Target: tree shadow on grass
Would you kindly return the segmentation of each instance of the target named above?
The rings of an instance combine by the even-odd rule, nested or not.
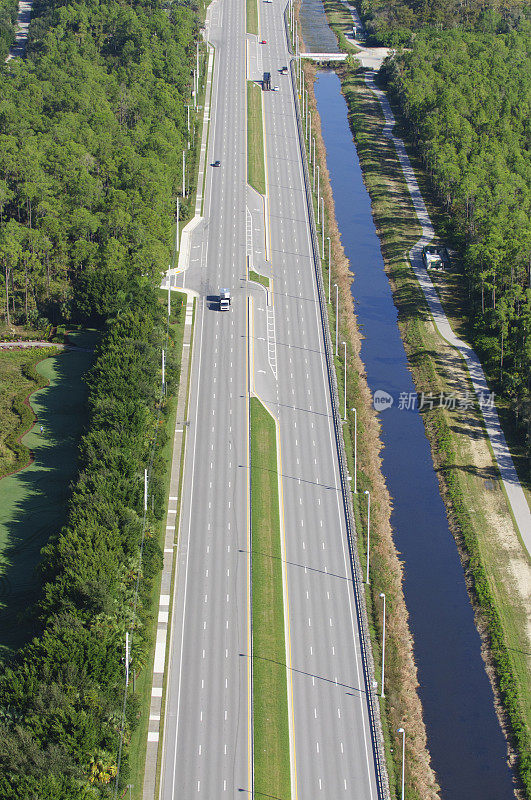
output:
[[[93,362],[93,353],[80,350],[65,350],[39,363],[37,370],[50,380],[50,384],[30,395],[30,403],[37,418],[36,423],[22,439],[33,455],[33,462],[19,472],[0,480],[0,655],[6,656],[26,642],[34,632],[36,623],[31,607],[41,586],[36,570],[41,560],[41,549],[65,522],[72,481],[77,473],[79,439],[86,423],[86,386],[82,378]],[[80,337],[79,344],[86,345],[87,337]],[[78,343],[76,334],[73,343]]]

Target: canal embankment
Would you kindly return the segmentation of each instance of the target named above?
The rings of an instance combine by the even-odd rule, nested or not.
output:
[[[407,269],[407,262],[404,255],[420,237],[420,227],[417,225],[413,207],[407,190],[401,193],[401,177],[401,171],[392,148],[388,147],[389,143],[382,137],[378,138],[376,130],[373,137],[364,130],[360,120],[352,118],[352,107],[349,101],[351,127],[355,127],[356,139],[360,152],[366,185],[371,189],[372,211],[380,236],[386,268],[393,260],[405,262],[402,266]],[[462,462],[450,464],[459,479],[475,484],[476,493],[468,496],[474,498],[471,504],[471,514],[478,526],[489,530],[494,546],[504,524],[499,515],[499,493],[502,494],[500,486],[492,477],[488,462],[490,456],[487,439],[478,433],[477,421],[473,423],[471,415],[461,413],[461,417],[454,414],[452,419],[452,411],[444,409],[444,413],[449,417],[449,430],[453,436],[455,428],[462,436],[464,440],[468,439],[469,451],[460,449],[458,455]],[[434,368],[448,378],[443,390],[450,395],[456,391],[455,382],[461,380],[453,368],[464,367],[451,351],[444,354],[444,348],[436,341],[417,343],[417,350],[411,350],[406,342],[409,359],[407,367],[419,368],[422,363],[426,370],[426,358],[436,363],[428,365],[430,376]],[[490,784],[487,780],[483,782],[484,794],[473,794],[473,791],[480,791],[481,780],[479,784],[472,782],[473,790],[466,796],[497,797],[512,796],[512,790],[510,774],[505,765],[505,755],[504,748],[500,748],[500,732],[494,717],[494,732],[489,741],[494,741],[498,735],[496,755],[487,762],[487,773],[492,779],[492,767],[499,772],[499,782]],[[485,627],[476,616],[476,621],[482,634],[483,642],[479,640],[476,629],[470,626],[473,617],[465,590],[461,592],[464,610],[468,612],[468,623],[472,641],[475,636],[475,652],[478,675],[482,674],[483,692],[483,700],[473,693],[472,701],[468,704],[468,709],[473,717],[478,707],[487,706],[491,712],[491,725],[493,720],[493,710],[492,695],[486,681],[482,662],[478,655],[486,655],[485,638]],[[418,287],[415,283],[414,276],[410,274],[411,283],[398,288],[393,285],[395,302],[399,307],[400,313],[399,317],[401,329],[405,320],[412,326],[417,324],[416,311]],[[466,771],[456,768],[454,778],[449,779],[443,787],[443,796],[461,796],[464,788],[468,789]],[[511,569],[514,577],[519,574],[520,587],[524,586],[525,569],[511,560],[507,561],[507,551],[501,561],[495,558],[495,549],[491,553],[496,571]],[[380,127],[380,133],[384,123],[380,121],[378,104],[371,106],[373,98],[367,97],[368,106],[365,110],[365,121]],[[453,562],[457,569],[457,576],[461,583],[461,589],[467,590],[454,542],[448,536],[448,524],[445,519],[447,538],[454,556]],[[436,464],[435,474],[429,457],[427,468],[431,470],[436,486],[438,480],[446,505],[448,498],[440,479],[446,471]],[[439,747],[444,750],[445,736],[448,736],[448,726],[442,718],[437,724],[441,727]],[[425,305],[419,304],[418,316],[423,317],[422,322],[428,329],[430,322]],[[412,564],[406,557],[404,561],[406,578],[405,585],[407,590]],[[489,511],[498,518],[494,527],[484,520]],[[456,765],[460,763],[459,748],[449,748],[449,755],[454,752]],[[517,655],[525,662],[528,648],[524,647]],[[477,768],[482,759],[476,759],[476,753],[471,753],[472,761]],[[454,781],[456,795],[450,795],[448,787]],[[470,387],[465,379],[460,385],[465,393]],[[428,739],[430,746],[433,739],[433,719],[430,726],[431,730]],[[525,634],[526,627],[525,623],[516,626],[520,632]],[[479,742],[472,729],[471,739],[479,748]],[[421,391],[420,385],[411,385],[411,394],[416,394],[417,387]],[[516,613],[513,619],[513,633],[518,621]],[[327,124],[330,120],[330,110],[327,106],[326,111]],[[363,158],[370,154],[370,163],[365,165]],[[367,331],[365,325],[363,331],[366,337],[363,345],[367,345]],[[402,307],[397,302],[397,293],[401,295]],[[525,609],[520,605],[520,623]],[[426,691],[421,675],[421,693]],[[446,663],[443,671],[453,674]],[[516,555],[514,545],[511,549],[511,559]],[[487,509],[482,501],[482,496],[487,497]],[[393,512],[396,519],[396,499],[395,497]],[[380,202],[380,208],[375,211],[375,202]],[[358,265],[353,263],[354,270],[358,275]],[[418,663],[418,648],[416,644],[415,656]],[[473,415],[478,409],[466,409]],[[315,124],[314,108],[310,110]],[[373,183],[372,188],[367,178],[367,173]],[[386,230],[387,236],[382,236],[382,229]],[[384,473],[386,452],[384,449]],[[498,584],[498,579],[494,578],[494,584]],[[437,772],[441,774],[440,770],[436,763]],[[468,572],[466,581],[470,584]],[[459,678],[458,671],[453,677]],[[426,394],[431,389],[427,385]],[[459,618],[454,621],[459,626]],[[348,226],[352,228],[351,218]],[[390,445],[386,441],[386,450]],[[343,91],[347,94],[344,83]],[[350,134],[348,140],[352,144]],[[454,525],[451,530],[455,534]],[[423,436],[422,423],[420,428]],[[470,436],[470,430],[475,434]],[[474,457],[471,463],[471,453]],[[449,585],[454,585],[449,579]],[[418,796],[427,796],[422,793]],[[503,608],[507,611],[507,605]],[[422,352],[425,347],[426,353]]]

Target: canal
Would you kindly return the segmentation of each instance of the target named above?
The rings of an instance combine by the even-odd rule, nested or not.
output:
[[[363,336],[361,354],[371,391],[383,390],[396,399],[393,405],[380,413],[383,459],[382,467],[393,502],[392,523],[395,543],[404,564],[404,592],[409,615],[430,754],[444,800],[509,800],[514,797],[512,776],[506,760],[506,743],[494,710],[493,695],[481,654],[481,641],[476,627],[457,548],[449,527],[421,417],[417,410],[400,410],[396,401],[401,393],[416,393],[397,323],[397,316],[371,213],[371,207],[347,119],[347,107],[335,72],[320,72],[315,87],[342,244],[355,275],[352,290],[359,325]]]

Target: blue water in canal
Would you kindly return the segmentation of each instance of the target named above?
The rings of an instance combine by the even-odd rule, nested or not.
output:
[[[508,800],[514,797],[511,772],[506,762],[506,745],[494,709],[492,692],[480,651],[480,638],[476,629],[458,552],[448,524],[421,417],[417,411],[398,410],[397,401],[401,392],[416,392],[397,325],[397,316],[371,214],[371,208],[348,123],[346,103],[340,92],[340,82],[334,72],[322,72],[315,85],[341,240],[355,275],[352,290],[363,339],[361,353],[371,391],[382,390],[394,396],[394,405],[380,413],[383,444],[383,470],[393,502],[392,524],[397,548],[404,563],[404,589],[411,627],[430,753],[444,800]]]
[[[305,47],[307,52],[321,53],[334,53],[339,52],[336,36],[330,28],[327,23],[322,0],[304,0],[300,8],[299,15]]]

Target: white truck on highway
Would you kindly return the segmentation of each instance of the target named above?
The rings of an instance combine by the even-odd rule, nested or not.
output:
[[[226,311],[230,309],[231,301],[231,297],[229,288],[221,288],[219,292],[219,311]]]

